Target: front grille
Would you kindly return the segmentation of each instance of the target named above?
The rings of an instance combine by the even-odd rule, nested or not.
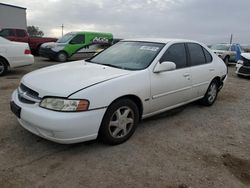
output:
[[[29,88],[23,84],[21,82],[20,87],[20,89],[24,92],[28,92],[26,93],[30,96],[36,97],[34,98],[39,98],[38,95],[39,97],[39,93]]]
[[[239,73],[246,74],[250,75],[250,67],[247,67],[243,66],[239,69]]]
[[[39,97],[39,93],[29,88],[23,84],[21,83],[18,89],[18,97],[21,102],[29,104],[33,104],[40,101],[42,99]]]
[[[247,59],[241,56],[241,60],[243,61],[243,65],[249,67],[250,67],[250,60]]]
[[[35,104],[35,102],[30,100],[26,99],[19,94],[18,95],[19,100],[23,103],[30,104]]]

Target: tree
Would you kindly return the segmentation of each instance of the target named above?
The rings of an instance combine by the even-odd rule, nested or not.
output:
[[[43,31],[39,29],[40,28],[35,26],[31,25],[33,26],[28,26],[27,29],[28,34],[33,37],[41,37],[45,34],[44,33]]]

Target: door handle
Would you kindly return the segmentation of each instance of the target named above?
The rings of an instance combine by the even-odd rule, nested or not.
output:
[[[210,68],[209,71],[211,71],[211,72],[216,70],[214,68]]]
[[[185,77],[189,77],[191,75],[188,73],[184,73],[183,76]]]

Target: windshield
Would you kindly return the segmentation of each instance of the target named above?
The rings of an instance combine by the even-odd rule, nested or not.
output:
[[[219,50],[228,51],[230,46],[228,45],[220,44],[216,44],[218,45],[212,45],[211,48],[213,50]]]
[[[163,47],[165,44],[160,43],[142,42],[124,41],[126,42],[120,42],[112,46],[96,56],[89,60],[90,62],[119,68],[131,70],[140,70],[144,69],[149,66],[154,59]]]
[[[63,36],[59,39],[58,38],[57,43],[66,43],[72,39],[72,38],[77,34],[69,33]]]

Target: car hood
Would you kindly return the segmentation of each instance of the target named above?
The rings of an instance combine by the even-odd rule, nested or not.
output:
[[[67,97],[73,93],[79,90],[113,79],[129,74],[131,71],[114,68],[102,65],[95,64],[82,61],[77,61],[75,62],[70,62],[37,70],[30,73],[24,76],[21,82],[28,87],[33,90],[39,93],[39,97],[50,96]]]
[[[64,43],[50,42],[46,42],[48,43],[44,43],[40,46],[43,48],[52,48],[60,46],[64,46],[68,43]]]
[[[221,50],[211,50],[215,53],[227,53],[227,51]]]
[[[250,60],[250,53],[241,53],[241,56],[249,60]]]

